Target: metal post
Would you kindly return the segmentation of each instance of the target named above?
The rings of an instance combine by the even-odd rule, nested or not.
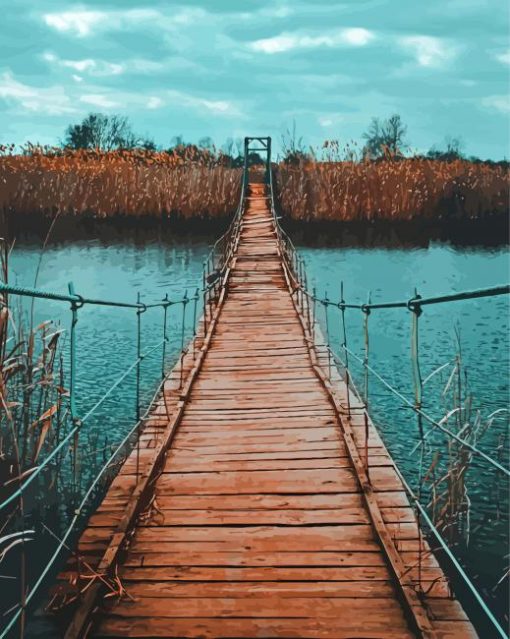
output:
[[[311,336],[315,343],[315,335],[316,313],[316,287],[314,287],[313,290],[313,296],[312,300],[313,304],[312,313],[312,327]]]
[[[331,381],[331,345],[330,341],[329,320],[329,300],[328,295],[326,290],[323,304],[325,309],[325,318],[326,340],[328,358],[328,362],[329,378]]]
[[[418,430],[421,441],[421,459],[419,477],[419,485],[418,498],[421,498],[423,471],[423,459],[425,442],[424,437],[423,425],[421,412],[422,404],[423,385],[420,366],[419,353],[419,318],[422,313],[422,308],[419,302],[421,298],[415,288],[415,296],[408,302],[408,307],[412,314],[411,333],[411,360],[415,400],[415,405],[417,417]]]
[[[140,306],[137,310],[137,355],[136,378],[136,420],[139,421],[140,417],[140,391],[141,369],[141,315],[143,311],[140,307],[141,303],[141,297],[140,293],[137,293],[137,304]]]
[[[73,427],[79,427],[81,424],[78,414],[76,404],[76,325],[78,321],[78,310],[83,304],[81,301],[71,301],[71,312],[72,316],[70,334],[70,373],[69,396],[69,400],[71,420]],[[79,439],[79,431],[74,435],[72,465],[73,477],[73,498],[77,495],[77,454]],[[69,281],[68,288],[70,295],[74,296],[76,295],[73,283]]]
[[[310,297],[308,291],[308,278],[305,269],[304,271],[305,291],[306,295],[308,327],[311,340],[312,338],[313,340],[312,329],[312,323],[311,319],[312,317],[311,312],[311,308]]]
[[[248,176],[249,174],[249,163],[248,159],[249,149],[249,142],[248,138],[245,138],[244,143],[244,154],[243,177],[243,181],[245,189],[247,189],[249,180]]]
[[[347,338],[345,318],[345,311],[344,288],[343,280],[341,283],[340,305],[342,324],[343,344],[345,371],[346,397],[347,406],[349,419],[350,419],[351,415],[350,395],[349,390],[349,367],[347,345]]]
[[[187,304],[189,300],[186,289],[182,302],[183,310],[182,317],[181,340],[181,352],[180,375],[180,384],[179,388],[182,388],[183,382],[183,377],[184,351],[185,332],[186,310]]]
[[[267,137],[267,150],[266,171],[266,183],[268,184],[270,183],[271,161],[271,137]]]
[[[165,377],[165,371],[166,351],[166,347],[168,339],[167,336],[167,314],[168,308],[170,304],[168,294],[165,294],[165,296],[163,299],[163,334],[162,357],[162,362],[161,375],[163,380]]]
[[[371,295],[369,291],[367,300],[367,304],[362,306],[362,311],[364,314],[364,341],[365,349],[363,365],[364,365],[364,389],[365,409],[368,410],[369,398],[369,373],[368,369],[369,361],[369,322],[370,310],[369,306],[371,303]]]
[[[204,334],[204,338],[207,332],[207,322],[208,294],[208,285],[206,275],[206,266],[207,262],[204,262],[203,269],[203,275],[202,280],[203,284],[203,314]]]
[[[195,340],[197,333],[197,310],[199,298],[199,290],[197,287],[194,298],[193,313],[193,340],[192,344],[193,352],[193,360],[195,357]]]

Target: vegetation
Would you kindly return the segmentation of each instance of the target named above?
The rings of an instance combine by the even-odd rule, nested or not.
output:
[[[225,217],[234,210],[239,196],[240,171],[223,165],[220,159],[193,147],[177,147],[171,152],[155,152],[142,150],[118,151],[40,149],[33,147],[31,154],[16,155],[6,154],[0,158],[0,208],[6,219],[37,213],[53,217],[57,215],[64,216],[82,215],[102,218],[120,215],[140,217],[153,216],[160,218],[177,216],[182,218]]]
[[[283,215],[295,220],[306,221],[369,221],[380,220],[389,221],[458,219],[463,220],[507,214],[510,191],[510,183],[507,169],[503,166],[473,163],[463,160],[455,160],[450,162],[416,158],[395,161],[385,159],[375,162],[331,161],[310,161],[297,166],[280,166],[277,173],[277,189],[280,205]],[[335,155],[337,142],[325,143]]]
[[[52,148],[27,145],[18,151],[12,146],[0,146],[0,224],[16,218],[18,228],[24,215],[107,218],[122,216],[159,219],[223,218],[233,213],[239,196],[240,170],[244,163],[242,140],[229,138],[221,148],[216,148],[211,138],[205,136],[196,144],[188,144],[178,135],[166,150],[156,150],[154,142],[135,135],[127,118],[91,113],[80,123],[68,127],[62,147]],[[509,198],[508,163],[483,162],[475,158],[463,159],[461,140],[447,137],[444,149],[433,147],[425,154],[408,157],[407,128],[397,113],[385,120],[374,118],[364,136],[363,146],[353,142],[342,147],[337,140],[327,140],[319,150],[306,148],[294,125],[281,138],[282,154],[276,170],[277,194],[283,215],[297,221],[385,221],[467,219],[506,215]],[[249,159],[250,164],[260,163],[261,159],[255,152]]]

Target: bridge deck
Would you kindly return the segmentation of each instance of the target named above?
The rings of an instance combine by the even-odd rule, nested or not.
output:
[[[252,185],[246,204],[240,241],[229,278],[228,289],[207,353],[193,385],[162,470],[154,486],[155,500],[138,523],[118,573],[129,597],[104,599],[93,630],[94,637],[239,637],[403,638],[421,636],[414,628],[387,557],[349,450],[342,421],[328,391],[314,370],[307,340],[288,287],[263,186]],[[419,575],[422,587],[429,590],[422,609],[431,628],[421,635],[440,638],[476,636],[461,607],[449,595],[444,576],[418,534],[415,518],[384,446],[370,424],[369,449],[370,479],[385,526],[413,580],[418,580],[416,564],[421,543],[425,559]],[[102,551],[112,535],[112,526],[122,517],[122,498],[133,482],[135,458],[131,455],[81,540],[81,553]],[[140,459],[146,460],[169,418],[158,408],[150,428],[144,432]],[[364,427],[354,419],[352,423],[353,438],[361,445]]]

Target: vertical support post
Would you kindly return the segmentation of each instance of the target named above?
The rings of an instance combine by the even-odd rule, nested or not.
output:
[[[142,343],[141,334],[142,330],[141,317],[142,313],[144,313],[146,309],[145,305],[141,303],[141,297],[140,293],[137,293],[137,355],[136,378],[136,413],[137,431],[136,454],[136,476],[138,484],[140,473],[140,437],[141,433],[140,410],[140,397],[141,375],[141,364],[143,359],[142,350]]]
[[[249,139],[245,136],[244,143],[244,155],[243,176],[243,180],[245,191],[247,190],[249,181],[249,157],[248,159],[249,151]]]
[[[419,302],[421,297],[415,288],[414,296],[408,303],[408,307],[412,314],[411,329],[411,359],[413,380],[415,401],[415,407],[417,411],[417,421],[419,434],[421,442],[418,495],[418,500],[421,499],[423,480],[423,470],[425,446],[422,417],[420,410],[422,406],[423,383],[422,379],[419,356],[419,318],[422,313],[422,308]],[[417,519],[419,534],[418,539],[419,543],[418,554],[418,587],[422,588],[422,558],[423,560],[421,529],[421,513],[417,508]]]
[[[371,299],[371,295],[369,291],[367,299],[367,304],[362,306],[362,310],[364,314],[364,341],[365,345],[364,364],[364,394],[365,404],[363,412],[364,418],[365,465],[368,479],[370,480],[368,452],[369,428],[368,416],[369,394],[369,373],[368,369],[369,361],[369,320]]]
[[[76,294],[73,283],[69,281],[68,286],[69,295],[76,296],[77,300],[71,302],[71,318],[70,341],[70,364],[69,399],[71,422],[73,427],[79,428],[81,424],[76,405],[76,327],[78,320],[78,309],[82,307],[83,303]],[[77,482],[78,484],[77,470],[78,466],[77,461],[77,456],[79,441],[79,431],[78,429],[73,439],[73,456],[72,460],[73,480],[73,485],[72,489],[73,499],[76,499],[78,491]],[[77,552],[76,559],[77,590],[80,594],[81,568],[79,555]],[[24,626],[25,604],[25,599],[24,584],[23,582],[22,603],[23,610],[21,626],[22,630]],[[23,578],[24,576],[24,565],[23,567]]]
[[[307,309],[308,329],[309,329],[310,339],[313,339],[312,332],[312,321],[310,295],[308,289],[308,278],[305,269],[304,271],[305,293]]]
[[[206,270],[207,268],[207,262],[204,262],[203,269],[202,285],[203,287],[203,314],[204,334],[204,338],[207,331],[208,320],[207,316],[208,304],[208,287]]]
[[[197,335],[197,312],[199,297],[199,290],[197,287],[194,298],[193,313],[193,338],[192,342],[193,356],[193,361],[195,357],[195,339]]]
[[[364,345],[365,347],[363,364],[364,368],[364,388],[365,410],[368,410],[369,400],[369,373],[368,369],[369,361],[369,322],[371,298],[370,292],[368,293],[367,304],[362,305],[362,311],[364,314]]]
[[[330,341],[329,318],[329,300],[328,295],[326,290],[323,304],[325,309],[325,321],[326,337],[326,341],[328,360],[328,364],[329,378],[331,382],[331,345]]]
[[[141,370],[141,315],[143,311],[141,309],[141,298],[140,293],[137,293],[137,306],[138,306],[136,314],[137,314],[137,355],[136,378],[136,410],[135,408],[136,421],[139,421],[140,417],[140,392]]]
[[[349,420],[351,417],[351,406],[350,402],[349,379],[350,374],[349,371],[349,366],[347,346],[347,336],[345,318],[345,312],[344,287],[343,281],[341,281],[340,294],[340,305],[342,325],[342,331],[343,341],[342,345],[344,354],[345,374],[346,396],[348,414]]]
[[[180,375],[180,383],[179,388],[182,388],[183,382],[183,375],[184,353],[185,355],[184,348],[185,332],[186,310],[187,304],[189,300],[186,289],[182,303],[183,309],[182,316],[181,339],[181,352]]]
[[[165,372],[166,350],[168,338],[167,335],[167,316],[168,308],[170,304],[168,296],[168,292],[163,299],[163,336],[162,355],[162,359],[161,376],[164,380],[166,371]]]
[[[268,184],[270,183],[271,161],[271,137],[267,137],[267,149],[266,170],[266,183]]]
[[[314,287],[313,290],[313,295],[312,300],[313,304],[312,311],[312,320],[311,337],[314,343],[315,343],[315,335],[316,313],[316,287]]]
[[[77,300],[71,302],[71,318],[70,341],[70,382],[69,386],[70,410],[71,420],[73,427],[79,427],[81,423],[78,414],[76,404],[76,327],[78,320],[78,310],[83,304],[76,295],[73,283],[69,281],[68,288],[70,296],[76,296]],[[72,466],[73,474],[73,499],[77,494],[77,474],[78,470],[77,457],[79,438],[78,430],[74,436]]]
[[[422,398],[423,386],[420,366],[419,353],[419,318],[422,313],[422,308],[419,302],[421,298],[415,288],[415,295],[413,299],[409,301],[408,306],[412,313],[411,340],[411,352],[412,370],[414,386],[415,402],[415,409],[420,410],[422,406]],[[421,413],[417,412],[419,434],[423,443],[423,427]]]

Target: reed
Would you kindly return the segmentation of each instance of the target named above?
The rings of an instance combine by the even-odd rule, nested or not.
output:
[[[396,161],[388,159],[375,162],[327,161],[306,161],[294,166],[280,165],[277,175],[277,191],[282,215],[298,221],[338,221],[342,222],[359,221],[395,221],[456,219],[460,220],[477,219],[507,214],[510,195],[510,182],[508,170],[500,165],[492,165],[459,160],[448,162],[415,158]]]
[[[87,150],[77,151],[31,147],[21,155],[14,155],[11,147],[0,147],[0,222],[16,218],[18,228],[24,216],[73,217],[111,218],[125,216],[134,219],[222,219],[233,213],[239,199],[241,168],[231,168],[228,156],[191,147],[178,148],[171,152],[157,152],[141,150],[104,152]],[[506,166],[457,160],[451,162],[416,158],[397,160],[389,158],[378,161],[347,161],[331,154],[322,162],[307,156],[295,163],[283,162],[275,166],[276,188],[280,207],[284,216],[296,221],[385,222],[419,220],[429,221],[482,219],[506,215],[510,196],[509,174]]]
[[[21,216],[37,214],[52,217],[91,216],[99,218],[118,216],[168,218],[221,218],[230,215],[235,208],[240,194],[240,169],[232,169],[222,165],[220,157],[159,152],[135,151],[98,152],[94,151],[34,151],[27,155],[12,155],[4,149],[4,154],[0,158],[0,210],[7,221],[15,215],[18,222]]]

